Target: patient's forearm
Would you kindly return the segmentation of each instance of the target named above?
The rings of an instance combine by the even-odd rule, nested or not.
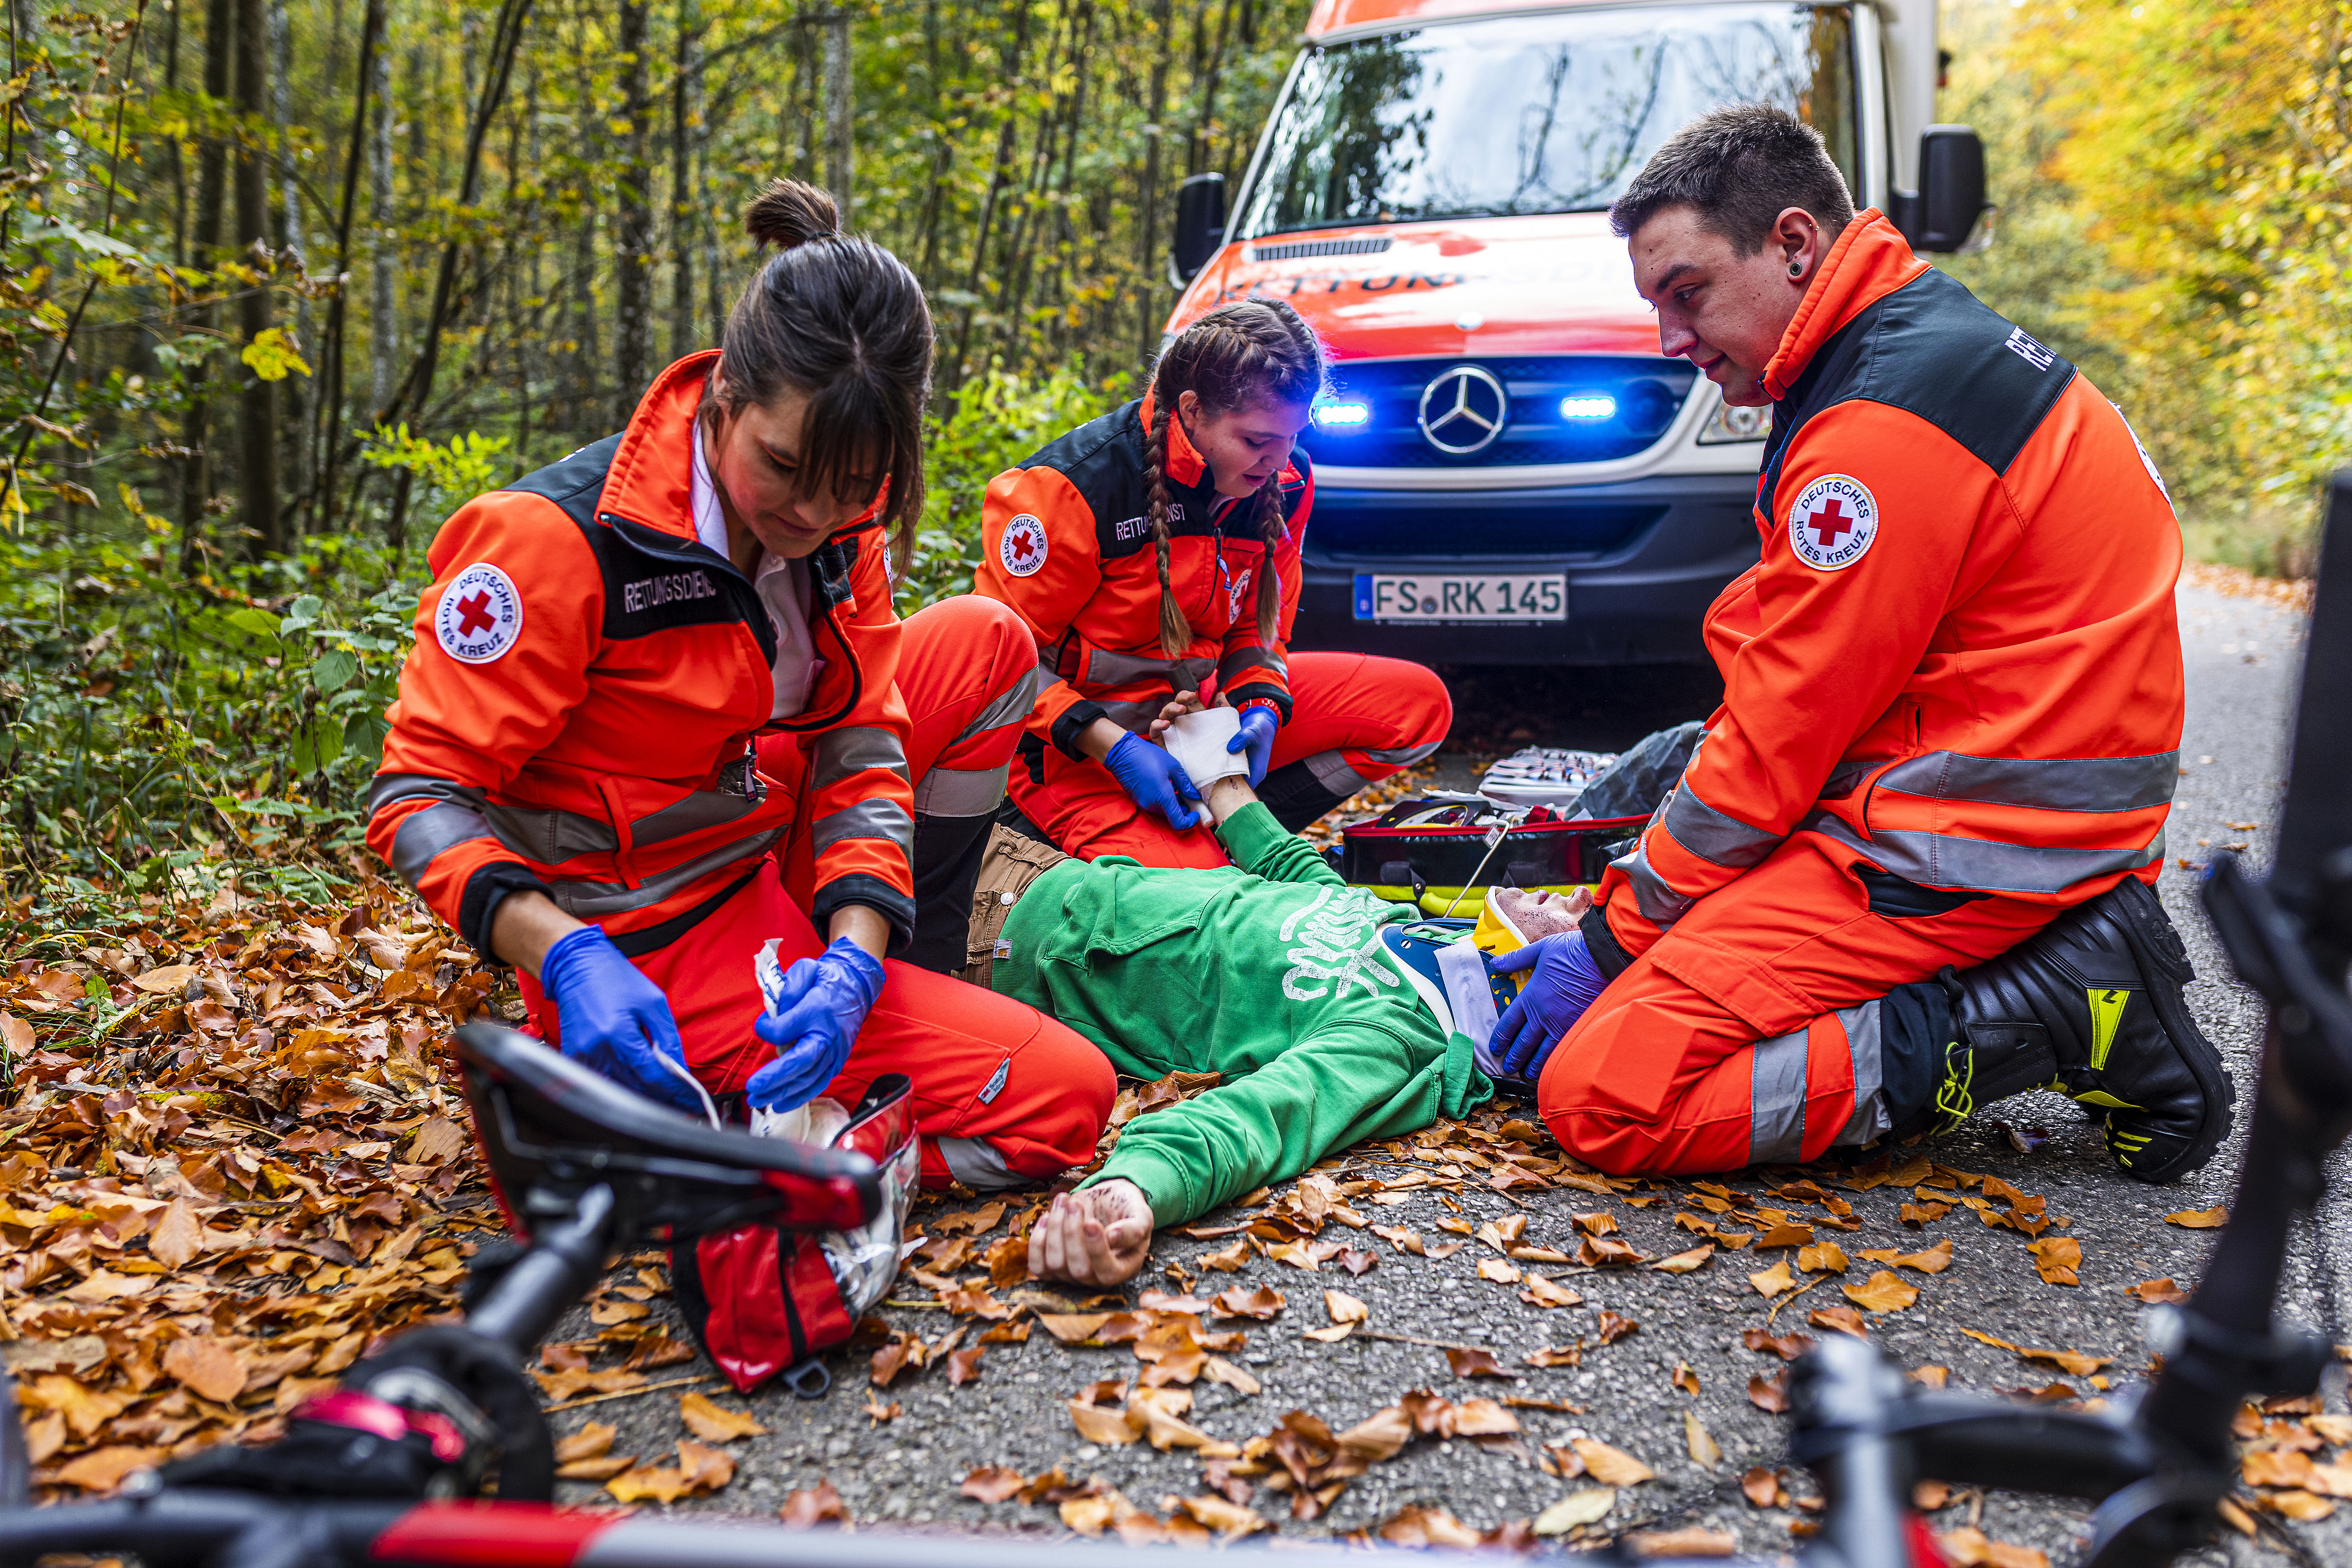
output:
[[[1233,776],[1213,781],[1203,791],[1203,801],[1214,824],[1221,825],[1234,814],[1258,799],[1244,776]]]

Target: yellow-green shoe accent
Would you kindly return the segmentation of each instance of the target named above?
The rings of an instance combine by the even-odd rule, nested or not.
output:
[[[2094,1070],[2103,1070],[2132,993],[2125,988],[2096,987],[2086,990],[2093,1026],[2093,1039],[2089,1066]]]
[[[1959,1041],[1947,1043],[1944,1073],[1937,1090],[1933,1108],[1937,1114],[1933,1131],[1938,1135],[1949,1132],[1960,1125],[1974,1110],[1971,1089],[1975,1063],[1974,1052]]]

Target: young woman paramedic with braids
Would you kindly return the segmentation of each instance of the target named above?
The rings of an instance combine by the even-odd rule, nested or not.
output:
[[[1058,847],[1084,858],[1122,853],[1150,866],[1212,868],[1226,863],[1190,781],[1166,752],[1141,737],[1171,693],[1196,690],[1240,709],[1251,784],[1279,822],[1295,832],[1364,786],[1433,752],[1451,724],[1451,701],[1434,672],[1409,662],[1355,654],[1286,652],[1301,580],[1299,547],[1314,499],[1310,465],[1294,445],[1326,375],[1321,343],[1286,302],[1251,298],[1217,307],[1176,334],[1162,350],[1146,395],[1066,435],[989,486],[976,591],[1013,605],[1034,634],[1043,684],[1009,787],[1014,803]]]
[[[466,505],[441,529],[371,807],[370,843],[480,953],[520,967],[533,1024],[550,1042],[651,1098],[698,1111],[704,1089],[786,1111],[827,1090],[848,1104],[886,1070],[912,1078],[926,1179],[987,1185],[1055,1173],[1090,1154],[1114,1093],[1110,1068],[1090,1043],[1032,1009],[927,970],[961,967],[977,861],[1037,679],[1029,629],[1002,605],[966,595],[900,621],[892,607],[884,529],[908,529],[922,507],[921,425],[933,341],[919,285],[887,250],[839,233],[833,201],[810,186],[778,181],[749,210],[748,231],[773,251],[733,310],[720,348],[678,360],[646,391],[625,431]],[[753,961],[770,937],[789,969],[777,1011],[765,1011]]]

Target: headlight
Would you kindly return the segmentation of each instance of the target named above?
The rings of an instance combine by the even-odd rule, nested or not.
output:
[[[1769,406],[1739,406],[1720,404],[1698,435],[1697,442],[1704,445],[1760,442],[1770,437],[1771,411]]]

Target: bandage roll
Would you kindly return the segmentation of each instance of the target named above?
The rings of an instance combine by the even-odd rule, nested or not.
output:
[[[1228,752],[1225,747],[1239,731],[1241,716],[1232,708],[1215,707],[1174,720],[1165,736],[1166,747],[1195,785],[1204,790],[1213,781],[1227,777],[1247,777],[1247,752]]]

